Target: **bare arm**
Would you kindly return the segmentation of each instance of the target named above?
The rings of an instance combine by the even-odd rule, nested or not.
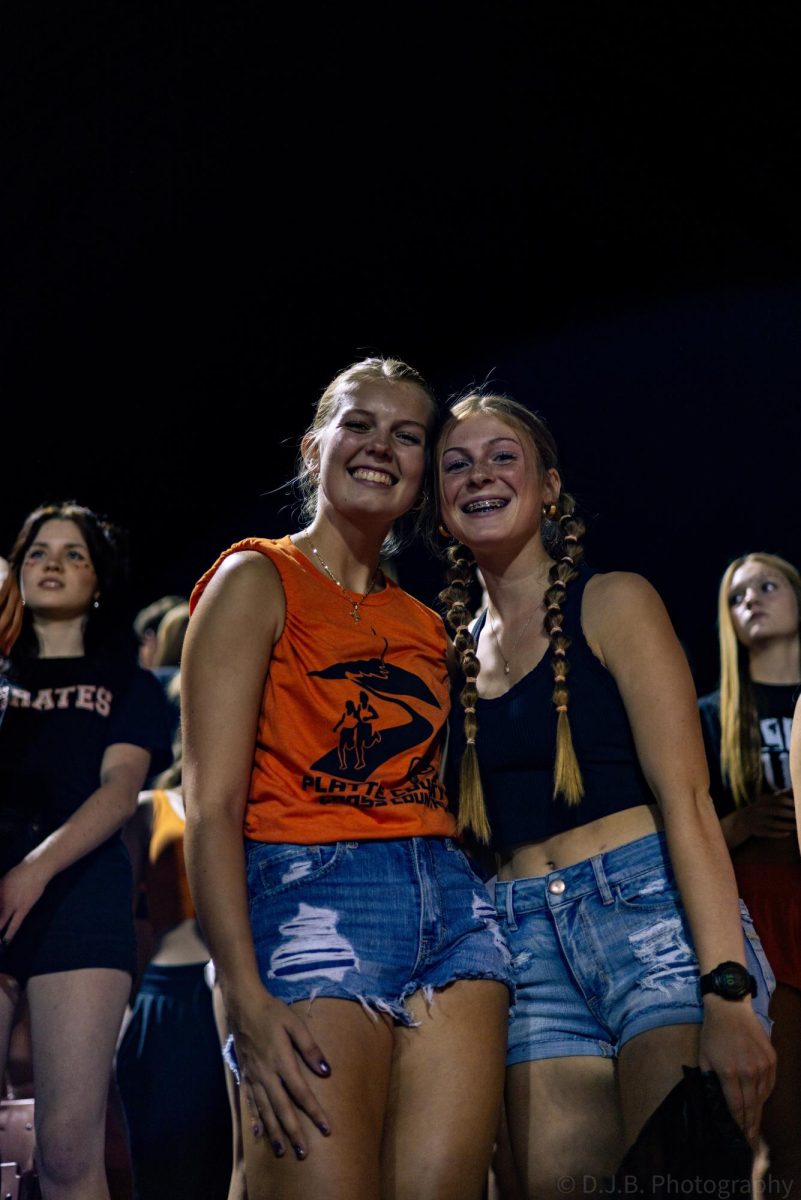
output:
[[[792,727],[790,751],[790,770],[796,817],[796,831],[801,849],[801,699],[798,700],[795,710]]]
[[[329,1070],[304,1021],[268,993],[261,983],[250,929],[243,848],[243,825],[253,761],[257,723],[271,651],[285,623],[285,600],[279,577],[270,561],[256,552],[242,552],[227,559],[209,584],[192,619],[182,657],[182,709],[184,748],[185,852],[191,891],[203,931],[210,947],[249,1097],[265,1124],[274,1147],[288,1137],[292,1146],[305,1149],[296,1107],[304,1109],[318,1126],[327,1128],[328,1120],[307,1083],[297,1055],[320,1076]]]
[[[597,578],[588,588],[586,632],[618,684],[632,728],[640,764],[662,812],[670,856],[689,921],[702,975],[726,960],[745,963],[744,944],[732,866],[708,790],[709,782],[694,688],[687,663],[660,598],[651,586],[638,576],[615,573]],[[774,1083],[775,1055],[748,998],[736,1002],[710,995],[704,998],[705,1013],[700,1052],[701,1065],[718,1073],[730,1108],[752,1142],[758,1135],[761,1108]]]
[[[7,942],[11,939],[52,878],[105,841],[122,826],[135,810],[139,790],[146,777],[150,761],[150,751],[128,743],[117,743],[106,748],[100,768],[100,786],[62,825],[48,836],[0,880],[0,929],[7,924],[4,937]]]

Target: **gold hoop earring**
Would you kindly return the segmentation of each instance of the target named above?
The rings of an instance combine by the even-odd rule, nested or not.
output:
[[[438,527],[438,533],[444,538],[449,540],[453,540],[453,536],[449,530],[441,522]]]
[[[549,505],[542,504],[542,515],[545,519],[552,520],[556,517],[558,510],[556,504],[552,503]]]

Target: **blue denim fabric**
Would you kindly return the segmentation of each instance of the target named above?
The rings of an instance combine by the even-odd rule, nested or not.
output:
[[[697,959],[662,834],[654,834],[545,876],[496,883],[496,909],[511,952],[518,998],[510,1025],[507,1064],[557,1057],[580,1056],[614,1057],[628,1040],[649,1029],[677,1024],[701,1023],[703,1016]],[[771,1031],[766,1009],[776,982],[745,906],[741,904],[747,968],[757,979],[758,993],[753,1003],[764,1028]]]
[[[261,978],[269,992],[286,1003],[323,996],[355,999],[372,1012],[384,1012],[403,1025],[414,1023],[404,1000],[420,988],[430,1001],[433,991],[460,979],[492,979],[503,983],[514,993],[509,958],[486,887],[452,839],[409,838],[404,839],[305,845],[246,841],[245,849],[251,925]]]

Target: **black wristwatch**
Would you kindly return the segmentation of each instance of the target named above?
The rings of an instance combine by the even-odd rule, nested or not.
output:
[[[755,977],[748,972],[745,967],[736,962],[726,961],[721,963],[708,974],[701,976],[700,981],[701,997],[711,992],[729,1000],[740,1000],[748,996],[755,997],[757,993],[757,983]]]

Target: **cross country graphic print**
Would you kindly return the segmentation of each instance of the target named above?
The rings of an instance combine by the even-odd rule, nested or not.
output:
[[[311,769],[355,780],[367,779],[391,758],[429,739],[435,727],[403,698],[416,698],[436,708],[440,707],[429,688],[415,675],[401,667],[385,662],[388,643],[384,638],[384,650],[380,658],[335,663],[326,668],[308,673],[322,679],[352,683],[351,695],[344,701],[343,713],[332,731],[340,733],[337,745],[312,765]],[[387,712],[395,723],[388,728],[375,729],[375,723],[385,721]]]

